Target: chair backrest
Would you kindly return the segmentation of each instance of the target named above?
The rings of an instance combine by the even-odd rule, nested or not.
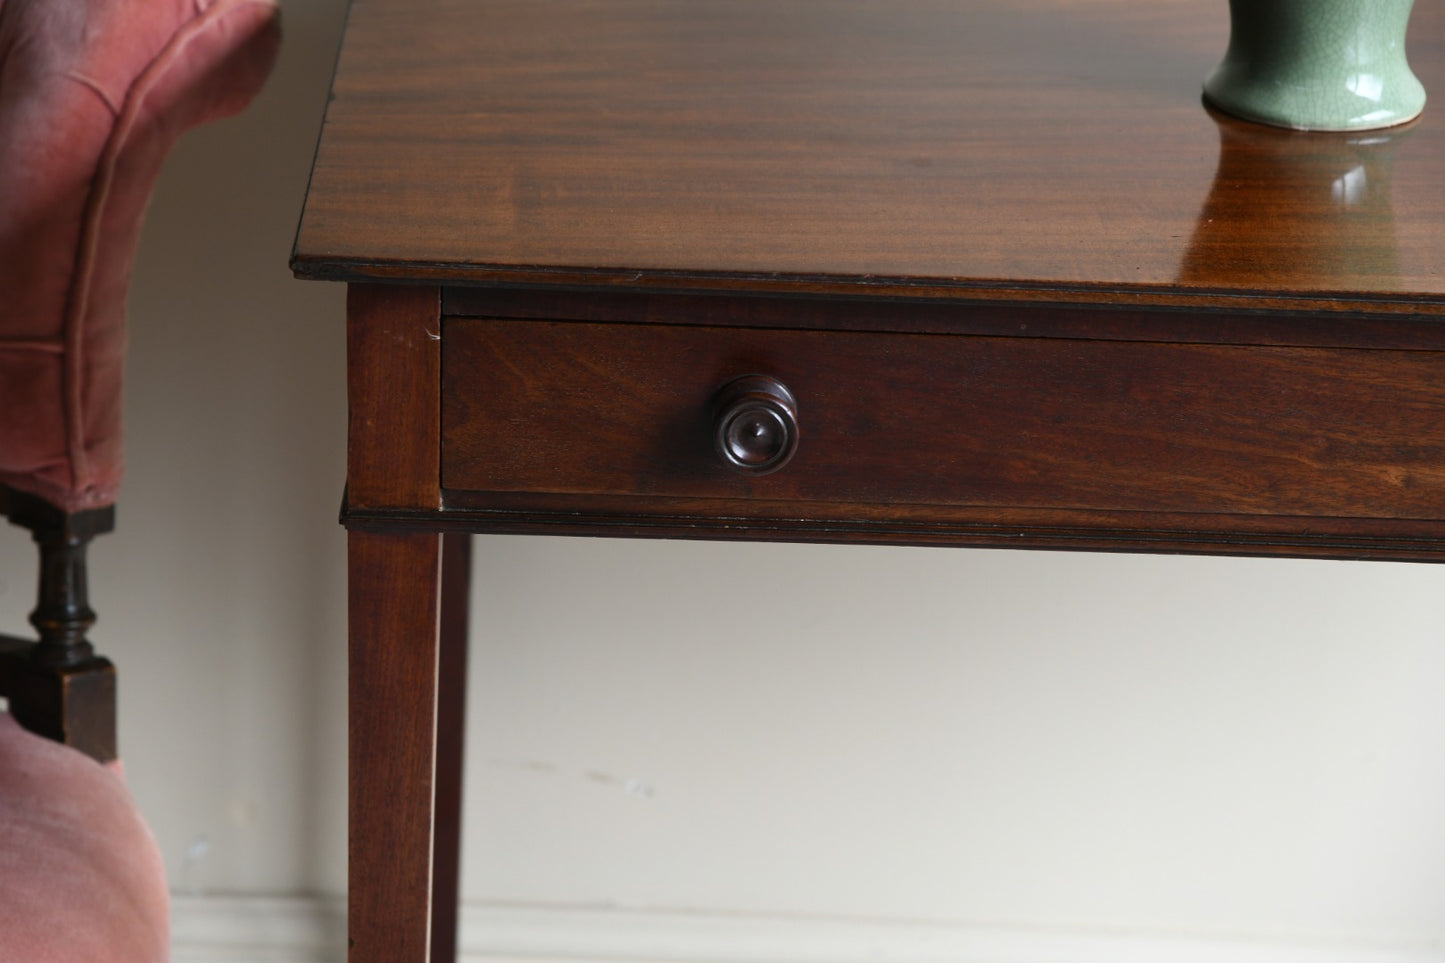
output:
[[[125,299],[142,218],[162,163],[178,135],[194,125],[238,112],[254,97],[269,73],[279,48],[279,16],[275,0],[0,0],[0,514],[32,531],[41,553],[39,604],[31,616],[40,641],[0,638],[0,691],[22,726],[103,760],[114,758],[114,669],[94,652],[84,635],[95,618],[86,601],[85,544],[108,529],[122,473],[121,412]]]
[[[280,40],[275,0],[0,0],[0,484],[39,496],[64,511],[91,509],[113,503],[121,477],[121,384],[124,349],[124,303],[141,220],[162,161],[178,135],[195,124],[237,112],[251,100],[269,72]]]

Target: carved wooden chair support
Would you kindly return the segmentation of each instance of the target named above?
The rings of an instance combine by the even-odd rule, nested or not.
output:
[[[37,641],[0,635],[0,693],[8,698],[11,712],[25,728],[75,748],[104,763],[116,759],[115,669],[109,660],[97,655],[86,634],[97,619],[88,599],[86,552],[91,539],[114,529],[114,506],[67,513],[32,495],[0,485],[0,511],[13,524],[30,531],[39,551],[37,606],[28,618],[39,634]]]

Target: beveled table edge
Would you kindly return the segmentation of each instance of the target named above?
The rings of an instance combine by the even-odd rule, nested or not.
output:
[[[745,273],[553,266],[525,266],[358,260],[296,253],[289,263],[295,279],[353,283],[374,283],[610,292],[820,297],[866,299],[1008,302],[1024,305],[1186,308],[1301,314],[1445,315],[1445,296],[1401,292],[1312,292],[1218,289],[1055,281],[771,273]]]

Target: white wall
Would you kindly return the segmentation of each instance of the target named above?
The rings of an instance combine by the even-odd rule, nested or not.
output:
[[[469,943],[497,954],[744,959],[1007,959],[1125,959],[1179,939],[1244,940],[1267,960],[1312,947],[1325,959],[1394,959],[1409,949],[1439,959],[1445,924],[1445,569],[1424,566],[491,537],[478,540],[466,875]],[[176,889],[179,938],[244,941],[345,888],[344,538],[335,521],[343,470],[342,290],[290,280],[286,265],[342,16],[339,0],[289,0],[283,59],[270,87],[246,117],[191,134],[167,166],[149,220],[132,291],[128,478],[117,531],[93,549],[94,637],[122,667],[122,738],[130,779],[160,838]],[[0,629],[22,629],[34,583],[30,545],[15,529],[0,544]],[[323,927],[309,950],[266,959],[335,959],[341,938]]]
[[[1441,570],[1422,566],[756,545],[681,545],[498,538],[484,541],[472,721],[477,822],[467,853],[470,895],[477,898],[826,917],[836,916],[1324,940],[1425,941],[1445,936],[1445,683]]]

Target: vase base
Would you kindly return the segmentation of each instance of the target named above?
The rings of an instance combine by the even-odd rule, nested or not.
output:
[[[1410,123],[1422,114],[1424,107],[1423,89],[1418,101],[1391,108],[1378,107],[1358,115],[1341,117],[1284,108],[1272,99],[1240,95],[1238,91],[1217,92],[1208,82],[1204,88],[1203,99],[1210,107],[1243,120],[1275,127],[1308,132],[1354,132],[1392,128]]]

